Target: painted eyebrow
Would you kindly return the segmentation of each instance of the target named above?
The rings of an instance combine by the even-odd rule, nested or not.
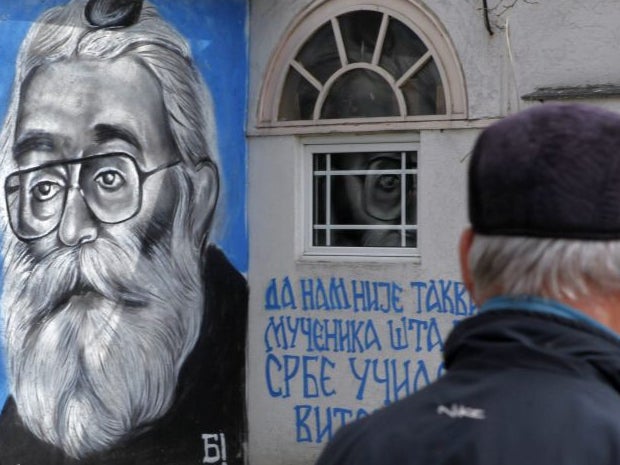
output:
[[[122,140],[132,145],[141,151],[142,147],[136,136],[129,130],[119,125],[103,124],[97,124],[94,128],[95,133],[94,138],[95,142],[102,144],[116,139]]]
[[[18,158],[27,153],[32,151],[51,152],[55,152],[56,145],[53,136],[49,133],[42,131],[28,131],[21,135],[13,147],[13,152],[14,158]]]

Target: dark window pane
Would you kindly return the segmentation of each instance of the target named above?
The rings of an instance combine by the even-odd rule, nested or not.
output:
[[[364,224],[365,222],[362,216],[366,216],[362,206],[362,197],[364,176],[360,175],[333,175],[331,183],[331,216],[330,220],[332,224],[341,225],[360,224]]]
[[[363,170],[367,169],[369,157],[373,153],[355,152],[352,153],[348,152],[342,152],[338,153],[331,154],[331,166],[332,170]]]
[[[382,13],[371,11],[358,11],[343,15],[338,18],[347,56],[350,63],[361,62],[371,62],[376,44],[382,17]]]
[[[360,229],[358,230],[332,230],[332,237],[331,246],[342,247],[402,247],[402,231],[397,229],[389,230],[374,230]],[[407,235],[406,242],[406,247],[414,247],[416,242],[415,235],[415,230],[412,236]]]
[[[321,118],[344,118],[367,117],[396,116],[400,114],[397,101],[389,84],[379,75],[371,71],[363,69],[356,69],[345,74],[336,81],[330,91],[321,111]]]
[[[397,80],[415,63],[426,53],[427,48],[417,35],[409,28],[399,21],[390,17],[379,65],[388,71]]]
[[[324,246],[328,245],[327,242],[327,238],[326,231],[324,230],[314,230],[313,235],[313,240],[312,245],[315,246]]]
[[[313,167],[314,171],[322,171],[326,170],[327,164],[327,155],[329,154],[319,153],[315,153],[317,154],[313,154]]]
[[[407,152],[406,155],[406,168],[409,169],[417,169],[417,153],[415,152]]]
[[[405,83],[402,87],[406,102],[409,115],[422,115],[445,114],[445,99],[440,77],[435,63],[431,60],[417,73]]]
[[[326,198],[326,177],[321,175],[322,176],[314,176],[313,191],[313,223],[319,225],[326,225],[326,207],[327,203]]]
[[[340,247],[362,247],[361,238],[365,231],[359,230],[331,230],[331,246]]]
[[[414,231],[408,231],[406,234],[406,247],[417,247],[417,231],[413,230]]]
[[[313,76],[323,83],[334,73],[341,67],[341,64],[334,37],[331,22],[327,22],[316,31],[304,45],[301,49],[296,58]]]
[[[280,103],[278,119],[281,121],[296,120],[307,120],[312,119],[315,103],[318,97],[318,90],[313,86],[294,69],[290,68],[286,79],[281,98]]]
[[[405,204],[406,212],[406,224],[413,225],[417,224],[417,176],[412,174],[406,176],[406,206]]]

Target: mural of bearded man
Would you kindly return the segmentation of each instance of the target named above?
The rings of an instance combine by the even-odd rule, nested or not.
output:
[[[208,239],[220,187],[214,111],[211,97],[194,64],[185,40],[151,6],[140,1],[76,0],[45,12],[31,28],[19,52],[12,98],[0,137],[1,169],[4,181],[4,286],[2,306],[10,395],[0,416],[0,464],[182,464],[224,461],[230,464],[242,463],[245,434],[244,378],[247,295],[246,281]]]

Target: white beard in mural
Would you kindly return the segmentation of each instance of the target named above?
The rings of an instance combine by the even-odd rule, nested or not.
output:
[[[203,299],[199,259],[186,233],[177,224],[159,224],[163,231],[173,229],[174,234],[166,234],[166,240],[153,241],[145,252],[144,232],[136,232],[131,237],[113,238],[103,235],[93,242],[80,247],[63,248],[52,238],[38,239],[36,249],[6,235],[5,274],[11,277],[4,290],[3,307],[5,311],[6,341],[11,388],[22,420],[36,436],[62,449],[70,456],[81,457],[109,447],[146,424],[162,416],[172,404],[179,368],[197,340],[203,308]],[[174,244],[174,253],[165,244]]]

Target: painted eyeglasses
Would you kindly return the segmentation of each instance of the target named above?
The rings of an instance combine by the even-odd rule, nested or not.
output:
[[[131,156],[123,153],[111,153],[77,159],[49,162],[35,167],[13,172],[5,179],[5,195],[11,228],[19,239],[26,241],[43,237],[55,230],[60,223],[64,210],[69,190],[77,189],[95,218],[101,222],[112,224],[126,221],[136,215],[141,209],[143,184],[148,177],[162,170],[178,164],[180,160],[168,163],[149,171],[142,171]],[[77,172],[77,184],[72,182],[76,174]]]

